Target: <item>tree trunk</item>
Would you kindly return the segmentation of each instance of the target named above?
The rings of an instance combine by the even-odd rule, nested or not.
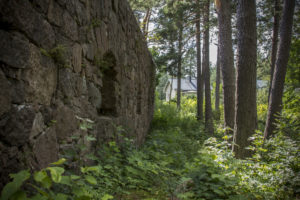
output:
[[[200,0],[197,0],[196,20],[196,37],[197,55],[197,119],[199,120],[203,120],[203,84],[201,68],[201,39],[200,20],[201,20],[200,13],[200,5],[199,7]]]
[[[257,44],[256,21],[256,7],[255,0],[238,0],[237,11],[237,28],[238,32],[237,37],[237,45],[238,47],[237,51],[238,55],[237,64],[237,77],[236,100],[235,116],[234,141],[233,150],[237,158],[244,158],[250,156],[251,152],[245,149],[250,143],[248,139],[251,135],[255,133],[256,125],[256,76],[257,54]]]
[[[151,8],[147,8],[147,10],[144,18],[142,24],[142,30],[145,37],[147,40],[148,31],[149,23],[151,15]]]
[[[225,127],[228,127],[233,130],[234,128],[235,106],[235,73],[233,57],[232,35],[231,16],[231,0],[222,0],[224,1],[217,0],[216,2],[218,15],[219,37],[220,43],[219,41],[220,62],[222,74],[223,85],[224,107],[224,122]]]
[[[279,30],[280,10],[280,0],[275,0],[274,3],[274,15],[273,32],[272,45],[271,62],[270,80],[270,85],[268,97],[268,101],[269,101],[272,85],[272,81],[274,72],[276,57],[276,55],[278,47],[278,34]]]
[[[209,26],[210,0],[206,0],[205,4],[204,19],[204,27],[203,56],[204,78],[205,84],[205,128],[208,133],[213,134],[213,125],[212,112],[211,99],[210,80],[210,75],[209,56]]]
[[[169,97],[169,105],[171,101],[172,100],[172,96],[173,84],[173,80],[174,78],[172,73],[171,80],[170,90]]]
[[[179,44],[178,47],[178,64],[177,79],[178,77],[177,82],[177,108],[180,109],[181,105],[181,74],[182,76],[181,72],[182,58],[182,39],[183,29],[182,24],[183,23],[179,22],[179,35],[178,40]]]
[[[281,111],[282,107],[282,100],[285,78],[290,50],[291,40],[293,21],[293,15],[295,7],[295,0],[285,0],[284,2],[283,15],[280,26],[280,36],[279,47],[277,52],[277,56],[272,84],[268,109],[268,113],[267,117],[266,126],[264,133],[264,138],[267,139],[273,134],[276,127],[275,123],[277,118]]]
[[[220,55],[219,48],[220,50],[219,46],[220,42],[218,45],[217,57],[216,70],[216,79],[215,96],[215,105],[216,119],[219,120],[220,120],[220,110],[219,106],[220,98]]]

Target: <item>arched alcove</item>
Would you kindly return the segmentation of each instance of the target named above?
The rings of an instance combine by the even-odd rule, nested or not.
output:
[[[100,114],[102,115],[113,116],[117,116],[117,107],[116,102],[117,104],[116,86],[117,82],[116,81],[117,74],[116,67],[116,59],[114,55],[110,50],[103,55],[103,59],[101,60],[100,69],[103,75],[102,82],[103,80],[103,87],[101,88],[102,100],[102,105],[100,109]]]

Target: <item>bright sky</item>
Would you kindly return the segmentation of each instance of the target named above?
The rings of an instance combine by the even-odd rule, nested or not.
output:
[[[217,46],[216,44],[218,43],[218,39],[216,34],[215,34],[218,30],[217,31],[217,27],[215,27],[210,30],[210,43],[211,41],[210,46],[210,61],[212,64],[212,66],[216,66],[215,65],[217,61]]]
[[[210,44],[210,61],[213,65],[213,67],[216,63],[217,59],[217,46],[214,44],[212,44],[216,42],[212,41],[214,42]]]

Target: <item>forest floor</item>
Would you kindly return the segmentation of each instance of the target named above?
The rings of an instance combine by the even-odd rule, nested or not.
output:
[[[126,133],[121,127],[117,127],[117,137],[122,138],[123,142],[119,144],[113,141],[101,146],[95,154],[82,157],[77,155],[67,156],[49,167],[31,175],[29,171],[24,170],[12,176],[14,180],[3,189],[1,196],[1,200],[90,200],[107,200],[111,199],[124,200],[209,200],[226,199],[236,200],[267,199],[299,199],[300,177],[299,146],[296,141],[279,133],[273,138],[268,141],[263,142],[263,134],[259,131],[250,138],[253,144],[250,148],[253,152],[253,156],[244,160],[236,159],[231,150],[231,136],[225,134],[225,130],[220,122],[215,121],[215,134],[205,132],[203,122],[197,121],[195,116],[196,100],[185,98],[182,103],[182,109],[178,111],[175,103],[162,102],[157,100],[152,129],[148,136],[144,145],[138,149],[133,140],[125,137]],[[76,171],[69,169],[71,161],[82,167]],[[95,161],[96,165],[92,166],[85,166],[84,162],[87,158]],[[78,145],[78,152],[84,147]],[[96,140],[89,136],[88,140]],[[26,183],[26,187],[21,186]],[[27,189],[29,185],[32,189]]]
[[[281,199],[298,199],[297,197],[299,182],[299,148],[296,142],[285,136],[279,134],[268,142],[263,142],[263,134],[259,131],[251,137],[252,145],[250,148],[253,152],[253,156],[244,160],[236,159],[231,150],[231,144],[232,136],[226,135],[222,123],[222,115],[220,121],[215,121],[215,134],[205,132],[204,126],[203,122],[196,120],[196,101],[193,99],[184,99],[182,105],[182,109],[178,111],[175,103],[170,103],[157,101],[152,130],[148,137],[144,146],[138,150],[139,157],[133,152],[133,158],[139,158],[134,167],[139,171],[134,171],[127,177],[136,177],[138,181],[137,188],[139,189],[129,195],[123,196],[119,199],[169,199],[173,200],[182,199]]]

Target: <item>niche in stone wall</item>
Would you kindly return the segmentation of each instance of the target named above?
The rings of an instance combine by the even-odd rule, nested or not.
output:
[[[102,82],[103,80],[103,85],[101,89],[102,99],[102,104],[99,112],[100,112],[101,115],[113,116],[117,116],[117,104],[116,106],[117,100],[116,87],[117,81],[116,76],[117,78],[116,63],[116,59],[114,55],[111,51],[109,51],[104,54],[102,59],[100,60],[98,65],[103,75]]]
[[[142,104],[142,89],[141,85],[138,86],[137,97],[137,108],[136,106],[137,110],[137,114],[141,114]]]

